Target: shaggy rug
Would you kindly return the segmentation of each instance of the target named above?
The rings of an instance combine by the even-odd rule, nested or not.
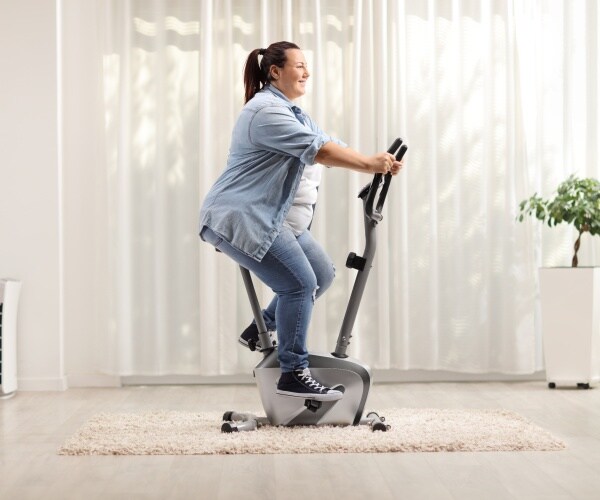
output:
[[[470,451],[553,451],[565,448],[565,444],[543,429],[514,413],[500,410],[406,409],[389,409],[380,413],[392,427],[387,432],[373,431],[367,426],[277,427],[266,425],[255,431],[226,434],[220,431],[222,413],[199,413],[172,411],[133,413],[102,413],[92,418],[58,450],[61,455],[183,455],[206,454],[284,454],[331,453],[445,452]]]

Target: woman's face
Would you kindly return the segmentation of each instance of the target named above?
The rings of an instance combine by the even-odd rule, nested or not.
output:
[[[272,64],[270,69],[271,79],[271,83],[283,93],[288,99],[293,100],[305,94],[305,87],[307,79],[310,75],[307,69],[307,63],[301,50],[297,49],[286,49],[287,60],[282,69]]]

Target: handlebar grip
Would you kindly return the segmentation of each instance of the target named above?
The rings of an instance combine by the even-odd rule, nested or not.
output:
[[[385,177],[385,181],[378,200],[376,207],[376,211],[380,213],[382,209],[385,202],[386,198],[388,192],[392,177],[392,173],[387,173]],[[403,157],[407,151],[408,147],[404,143],[399,149],[396,155],[396,161],[401,161]]]
[[[368,218],[372,220],[381,221],[381,216],[379,213],[378,216],[374,213],[373,206],[374,201],[381,182],[382,175],[384,175],[380,173],[375,174],[370,186],[367,197],[365,207],[365,211]]]
[[[401,138],[397,137],[390,147],[387,152],[391,154],[395,154],[396,150],[399,148],[402,143],[403,142]]]
[[[365,210],[367,217],[378,222],[382,220],[381,210],[382,210],[392,177],[391,173],[386,173],[384,184],[375,209],[373,211],[373,206],[381,181],[383,174],[378,173],[374,175],[374,177],[369,189],[366,201]],[[397,137],[387,151],[389,154],[396,155],[396,159],[399,161],[407,150],[406,145],[402,146],[403,140]]]
[[[404,145],[401,146],[396,155],[396,160],[400,162],[407,151],[408,148],[405,143]]]
[[[386,197],[388,192],[392,177],[392,173],[387,173],[385,176],[384,184],[380,193],[376,207],[376,212],[380,214],[385,202]]]

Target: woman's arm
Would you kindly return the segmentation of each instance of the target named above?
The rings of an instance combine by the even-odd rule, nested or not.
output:
[[[343,147],[333,142],[326,142],[319,150],[315,158],[315,161],[327,166],[347,168],[356,171],[364,173],[386,173],[391,171],[394,176],[402,167],[402,163],[395,160],[394,156],[387,152],[381,153],[371,156],[366,156],[350,148]]]

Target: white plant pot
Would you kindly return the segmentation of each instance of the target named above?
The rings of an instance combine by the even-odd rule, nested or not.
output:
[[[540,285],[543,345],[547,381],[552,389],[556,385],[575,385],[588,388],[590,384],[600,381],[600,267],[584,267],[580,268],[540,268]]]

